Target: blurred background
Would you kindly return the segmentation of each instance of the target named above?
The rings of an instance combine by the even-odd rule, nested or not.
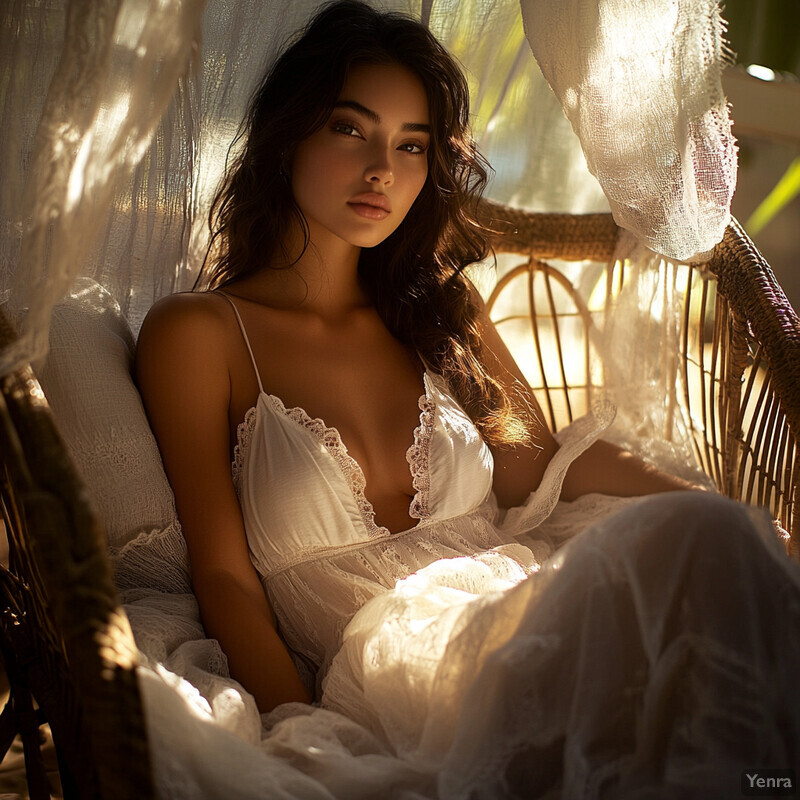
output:
[[[728,22],[728,40],[736,55],[736,66],[728,68],[723,80],[724,90],[732,106],[733,130],[739,145],[739,178],[731,209],[771,265],[795,310],[800,309],[800,4],[795,0],[727,0],[723,13]]]

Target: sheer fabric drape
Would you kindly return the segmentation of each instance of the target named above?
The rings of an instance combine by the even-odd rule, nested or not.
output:
[[[689,259],[710,250],[720,240],[729,221],[730,204],[736,181],[736,152],[720,75],[731,56],[723,40],[724,25],[717,0],[644,0],[632,4],[623,0],[521,0],[526,32],[539,66],[554,90],[582,144],[590,170],[602,184],[618,225],[636,233],[641,242],[652,250],[674,259]]]
[[[94,277],[116,297],[135,331],[155,298],[192,285],[204,255],[207,208],[252,89],[288,35],[302,25],[319,3],[314,1],[200,0],[99,0],[93,3],[46,0],[40,4],[19,0],[3,5],[0,47],[3,98],[0,137],[3,179],[0,190],[0,298],[18,313],[24,308],[23,336],[16,346],[0,355],[0,374],[46,353],[49,312],[78,276]],[[497,169],[494,196],[504,200],[547,207],[552,199],[544,187],[555,186],[554,200],[565,210],[602,208],[605,200],[596,185],[584,190],[585,169],[554,181],[553,158],[540,162],[536,153],[557,144],[580,164],[579,148],[565,120],[537,68],[523,36],[518,4],[509,0],[492,4],[431,1],[383,4],[425,19],[466,65],[475,94],[476,130]]]
[[[0,372],[46,352],[49,312],[79,274],[90,275],[109,285],[123,302],[158,283],[160,291],[169,290],[160,274],[142,267],[149,261],[165,267],[184,250],[186,207],[192,196],[190,166],[194,152],[191,67],[197,67],[203,0],[168,3],[126,0],[86,3],[45,2],[4,4],[0,46],[3,64],[3,118],[0,145],[3,161],[1,206],[3,232],[0,270],[3,292],[15,309],[28,309],[20,341],[3,354]]]
[[[205,213],[252,87],[288,35],[306,20],[319,2],[236,0],[100,0],[92,3],[64,0],[14,0],[3,5],[0,29],[0,91],[2,95],[0,211],[0,298],[15,310],[27,309],[20,343],[0,355],[0,373],[46,353],[49,312],[78,276],[94,277],[115,295],[135,330],[155,298],[191,286],[205,250]],[[717,204],[714,232],[727,211],[724,201],[732,186],[730,146],[719,101],[720,25],[715,3],[685,4],[653,1],[633,17],[630,4],[613,0],[538,3],[522,2],[528,39],[561,99],[622,224],[627,224],[615,168],[642,160],[617,151],[597,165],[610,145],[608,126],[589,135],[580,109],[593,109],[584,91],[577,106],[569,86],[578,80],[591,87],[619,74],[618,63],[641,59],[649,45],[639,37],[634,52],[612,53],[626,37],[602,37],[588,26],[566,28],[566,20],[605,18],[605,32],[628,19],[639,20],[639,34],[677,33],[671,65],[704,63],[710,68],[680,85],[682,104],[660,106],[661,121],[630,113],[635,97],[603,99],[624,140],[660,133],[651,155],[672,142],[687,143],[706,109],[717,121],[720,150],[698,165],[697,199],[710,184]],[[489,195],[499,200],[538,210],[589,211],[608,207],[598,185],[587,173],[579,145],[531,55],[517,1],[398,0],[381,4],[423,19],[466,66],[473,92],[475,136],[497,171]],[[584,66],[573,57],[591,44],[601,57]],[[701,202],[687,209],[696,226],[710,213]],[[650,6],[661,7],[661,28],[645,22]],[[692,191],[682,161],[681,202]],[[650,86],[652,96],[669,97],[670,89]],[[665,212],[667,228],[677,226],[673,211]],[[653,157],[648,156],[639,173],[654,169]],[[688,5],[700,10],[693,21],[686,18]],[[693,246],[703,249],[714,242],[706,238]],[[646,201],[659,207],[664,193]],[[728,172],[715,169],[724,161]]]

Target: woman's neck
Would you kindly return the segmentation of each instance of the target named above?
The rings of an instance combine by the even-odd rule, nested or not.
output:
[[[308,246],[303,249],[303,238],[299,235],[291,237],[285,244],[284,251],[288,257],[277,260],[269,267],[254,274],[247,282],[251,291],[263,302],[282,309],[302,310],[332,322],[370,304],[358,278],[358,265],[360,248],[350,244],[324,230],[318,231],[309,225],[311,236]]]

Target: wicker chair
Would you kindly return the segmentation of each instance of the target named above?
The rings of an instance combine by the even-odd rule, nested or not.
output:
[[[58,755],[65,797],[142,799],[153,796],[143,715],[135,677],[136,652],[127,621],[120,608],[104,547],[103,530],[68,459],[34,374],[29,367],[1,379],[0,444],[2,459],[2,509],[10,547],[10,569],[0,569],[2,593],[0,645],[12,687],[11,699],[0,719],[0,757],[17,731],[24,733],[31,797],[48,797],[37,761],[36,729],[44,720],[50,724]],[[797,535],[795,506],[800,468],[797,438],[800,427],[800,323],[761,256],[734,221],[706,268],[692,268],[693,279],[688,281],[681,354],[684,389],[682,399],[692,426],[697,461],[726,495],[767,506],[790,534]],[[589,381],[570,381],[559,331],[576,318],[590,327],[591,315],[576,293],[574,314],[559,313],[553,300],[553,285],[569,291],[570,283],[547,259],[605,261],[607,291],[624,279],[624,269],[611,262],[618,231],[609,215],[582,216],[526,214],[488,203],[485,210],[499,231],[495,249],[523,255],[525,261],[501,280],[488,303],[492,308],[517,279],[527,284],[530,328],[537,358],[543,366],[541,319],[550,318],[559,365],[555,382],[542,365],[539,389],[542,404],[556,429],[574,416],[577,400],[591,391]],[[0,322],[0,348],[14,336],[9,326]],[[533,286],[537,276],[545,281],[538,307]],[[715,286],[714,314],[706,313]],[[700,392],[689,392],[691,372]],[[789,548],[797,556],[797,539],[792,537]],[[688,313],[699,304],[700,314]]]
[[[135,674],[137,652],[127,620],[119,605],[106,552],[102,523],[93,512],[88,495],[68,457],[39,384],[29,366],[0,380],[0,452],[2,456],[0,499],[9,547],[9,569],[0,568],[0,649],[12,692],[0,719],[0,759],[7,751],[16,733],[22,734],[30,800],[50,797],[39,751],[39,726],[48,722],[57,752],[63,797],[144,800],[153,797],[143,714]],[[0,349],[15,335],[0,315]]]
[[[736,220],[732,221],[707,264],[684,265],[685,281],[679,355],[680,391],[675,399],[689,425],[697,464],[726,496],[767,508],[788,534],[787,549],[794,558],[800,558],[797,500],[800,474],[800,322],[769,267]],[[513,291],[529,298],[524,321],[529,328],[540,380],[533,384],[554,430],[573,419],[575,405],[584,406],[592,388],[588,375],[589,345],[588,329],[594,324],[592,313],[559,268],[547,261],[601,261],[607,301],[625,280],[625,266],[612,261],[619,231],[610,214],[574,215],[529,214],[494,204],[486,204],[486,217],[495,231],[494,250],[522,255],[525,259],[502,277],[487,302],[491,314],[505,292]],[[577,316],[583,327],[581,380],[571,380],[566,367],[569,360],[563,348],[567,324]],[[557,356],[555,369],[547,369],[542,343],[542,327],[547,326]],[[555,289],[569,293],[573,309],[564,312],[554,300]],[[500,331],[511,319],[494,313],[493,318]]]

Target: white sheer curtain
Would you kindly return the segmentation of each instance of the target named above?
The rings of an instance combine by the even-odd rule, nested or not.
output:
[[[191,174],[185,169],[193,155],[192,68],[196,68],[203,0],[169,3],[146,0],[110,0],[98,3],[45,2],[39,3],[13,2],[4,6],[1,36],[4,117],[0,142],[4,176],[0,206],[3,234],[0,262],[3,291],[14,309],[28,308],[19,342],[3,354],[1,371],[46,352],[49,311],[80,273],[110,280],[123,302],[141,286],[152,285],[154,277],[142,275],[142,261],[152,258],[166,264],[180,252],[185,205],[191,194]]]
[[[0,166],[0,300],[19,322],[22,335],[16,345],[0,353],[0,375],[46,353],[49,312],[78,276],[94,277],[116,297],[135,331],[155,298],[191,286],[202,259],[208,204],[251,90],[284,41],[319,5],[318,1],[257,0],[9,0],[0,12]],[[577,104],[571,85],[592,86],[616,74],[610,40],[586,23],[569,27],[568,21],[606,19],[613,23],[650,12],[623,0],[560,0],[559,4],[523,0],[527,37],[567,110],[569,123],[532,57],[517,0],[398,0],[374,5],[403,11],[424,20],[465,66],[472,86],[475,136],[497,171],[488,194],[495,199],[538,210],[585,212],[609,208],[601,190],[589,173],[570,122],[583,138],[583,146],[622,224],[629,225],[614,164],[638,162],[638,153],[616,152],[616,163],[602,157],[609,142],[606,126],[590,136],[577,114],[595,115],[591,92],[583,91]],[[684,220],[710,217],[705,204],[684,204],[695,179],[694,197],[704,197],[709,185],[720,209],[711,227],[720,239],[728,211],[723,198],[732,191],[731,172],[717,169],[720,158],[730,167],[732,152],[719,106],[718,65],[713,54],[721,57],[720,28],[715,1],[649,0],[647,9],[662,8],[662,20],[671,20],[685,33],[673,55],[673,73],[689,74],[681,65],[704,62],[706,71],[679,85],[683,99],[673,120],[674,104],[664,104],[662,119],[628,113],[621,139],[648,141],[654,126],[662,135],[651,149],[657,156],[670,141],[681,143],[680,156],[692,164],[700,145],[713,150],[711,139],[694,136],[709,101],[720,137],[717,160],[701,161],[695,178],[672,158],[646,160],[645,172],[660,169],[659,196],[646,198],[651,207],[665,209],[667,229],[693,230]],[[636,51],[622,54],[629,59],[651,51],[667,28],[643,24]],[[584,65],[575,55],[590,49],[611,69],[596,74],[598,59]],[[686,9],[692,7],[703,12],[689,25]],[[709,239],[697,240],[696,249],[708,249]],[[676,203],[664,205],[672,190]]]
[[[591,171],[602,184],[618,224],[636,233],[643,245],[672,259],[687,260],[707,252],[720,240],[729,221],[730,205],[736,182],[736,151],[721,82],[721,71],[731,58],[723,39],[724,25],[717,0],[563,0],[520,0],[528,38],[538,62],[581,141]]]

